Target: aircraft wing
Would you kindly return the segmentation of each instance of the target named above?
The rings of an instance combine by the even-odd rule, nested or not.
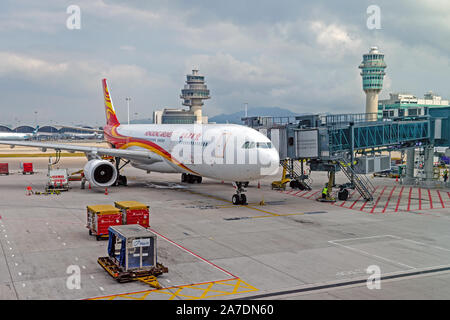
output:
[[[38,148],[45,152],[48,149],[52,149],[58,151],[64,150],[70,152],[82,152],[86,154],[90,159],[90,156],[95,157],[96,155],[101,156],[105,155],[106,156],[120,157],[125,159],[134,160],[154,160],[154,162],[162,161],[159,156],[151,152],[146,151],[130,150],[123,149],[103,148],[88,146],[61,144],[46,143],[30,141],[12,141],[2,140],[0,144],[9,145],[13,148],[15,146],[24,146],[29,147]]]

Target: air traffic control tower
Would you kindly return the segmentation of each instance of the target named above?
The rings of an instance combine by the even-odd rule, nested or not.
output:
[[[198,70],[194,69],[190,75],[187,75],[187,79],[184,88],[181,92],[180,98],[183,99],[183,105],[190,107],[190,111],[193,113],[196,118],[195,124],[196,123],[202,124],[202,112],[203,100],[210,98],[210,92],[205,83],[205,76],[199,75]]]
[[[363,89],[366,94],[366,113],[378,113],[378,95],[382,89],[385,72],[386,65],[384,61],[384,54],[380,53],[377,47],[371,47],[370,52],[363,55],[363,60],[359,67],[361,70],[361,74],[363,83]]]

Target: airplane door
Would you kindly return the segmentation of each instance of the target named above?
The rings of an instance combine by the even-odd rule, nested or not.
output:
[[[215,156],[218,158],[224,158],[225,153],[225,149],[228,141],[231,135],[231,133],[224,132],[221,136],[219,136],[217,143],[216,141]]]

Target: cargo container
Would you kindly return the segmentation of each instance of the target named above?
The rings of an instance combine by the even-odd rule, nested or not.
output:
[[[49,169],[48,172],[48,179],[46,189],[47,192],[52,190],[65,191],[69,190],[69,182],[67,169]]]
[[[33,163],[21,163],[22,172],[24,175],[27,174],[34,174],[33,167]]]
[[[121,210],[122,214],[123,222],[124,225],[131,224],[138,224],[146,228],[150,226],[149,223],[149,206],[145,204],[135,201],[122,201],[120,202],[115,202],[115,207]]]
[[[142,277],[155,276],[155,277],[168,272],[168,269],[161,264],[157,262],[157,238],[156,234],[145,228],[139,225],[129,225],[113,226],[109,227],[108,256],[99,258],[98,263],[113,277],[120,282],[124,282],[142,279]]]
[[[5,175],[9,175],[9,167],[8,163],[0,163],[0,174]]]
[[[111,226],[122,225],[122,215],[121,210],[111,205],[94,205],[92,206],[87,206],[87,227],[89,230],[89,235],[93,235],[96,236],[97,240],[108,237],[108,228]]]

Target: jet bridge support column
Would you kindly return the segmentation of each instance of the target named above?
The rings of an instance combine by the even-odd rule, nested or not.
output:
[[[403,179],[403,184],[414,184],[415,179],[414,177],[414,173],[415,153],[415,148],[408,148],[407,151],[406,171],[406,176],[404,180]]]
[[[433,180],[433,172],[434,152],[434,146],[432,145],[424,148],[424,165],[425,181],[425,185],[430,186],[434,185]]]

